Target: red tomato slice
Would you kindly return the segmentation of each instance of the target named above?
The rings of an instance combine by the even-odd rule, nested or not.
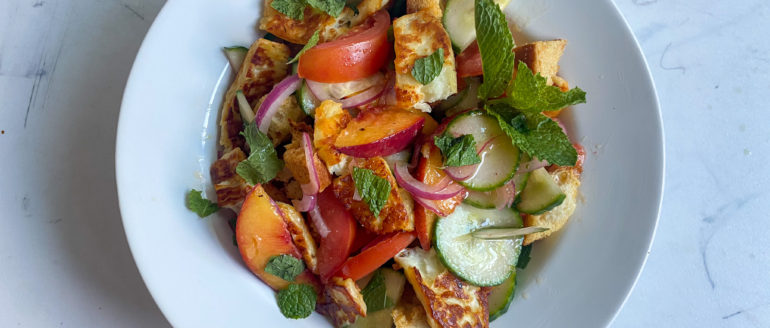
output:
[[[355,252],[361,249],[377,238],[377,235],[367,230],[361,226],[357,224],[357,228],[351,251]]]
[[[388,261],[414,241],[416,237],[412,232],[401,232],[380,237],[368,245],[357,255],[348,259],[339,270],[338,274],[344,278],[350,278],[354,280],[358,280],[373,272]]]
[[[460,77],[479,76],[483,74],[481,56],[477,42],[474,41],[456,57],[457,76]]]
[[[299,77],[325,83],[337,83],[360,79],[371,75],[380,70],[387,60],[392,48],[387,39],[387,32],[390,25],[390,17],[387,11],[382,10],[373,15],[360,25],[352,29],[345,35],[333,41],[320,44],[306,51],[299,59],[298,70]]]
[[[317,255],[318,261],[318,271],[322,281],[325,282],[335,273],[348,257],[351,252],[356,231],[356,221],[344,206],[343,203],[336,198],[331,188],[327,188],[324,192],[320,193],[318,197],[318,208],[321,218],[323,227],[319,227],[320,224],[313,219],[313,223],[321,236]]]

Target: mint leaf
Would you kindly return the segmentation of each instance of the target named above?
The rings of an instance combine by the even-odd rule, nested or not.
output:
[[[444,64],[444,55],[443,48],[439,48],[430,55],[416,60],[411,71],[412,76],[423,85],[426,85],[433,81],[441,72]]]
[[[321,30],[316,30],[305,45],[303,47],[287,64],[291,64],[299,60],[299,57],[309,49],[313,47],[318,44],[319,38],[319,31]]]
[[[496,3],[491,0],[476,0],[475,5],[475,26],[478,44],[481,56],[484,83],[479,88],[478,97],[483,100],[500,96],[504,91],[513,74],[513,68],[515,63],[513,50],[514,46],[514,41],[507,24],[505,16]]]
[[[236,173],[250,184],[254,185],[267,182],[273,179],[283,167],[283,161],[279,159],[271,141],[265,134],[258,130],[254,122],[245,124],[244,129],[241,134],[245,138],[250,150],[250,154],[246,160],[240,162],[236,167]]]
[[[281,278],[282,279],[290,282],[295,280],[297,276],[305,270],[305,266],[303,261],[290,255],[284,254],[283,255],[270,257],[265,268],[265,272]]]
[[[304,11],[306,4],[303,0],[272,0],[270,6],[277,11],[295,20],[302,20],[304,17]]]
[[[368,205],[370,210],[376,218],[378,215],[386,203],[390,193],[391,186],[388,180],[385,179],[374,174],[372,170],[355,167],[354,166],[352,175],[356,189],[361,197]]]
[[[202,192],[198,190],[193,189],[188,192],[186,196],[186,207],[197,214],[201,218],[206,217],[214,213],[220,209],[217,204],[208,200],[202,196]]]
[[[385,278],[381,270],[376,270],[372,278],[366,286],[361,292],[367,308],[367,314],[376,312],[380,310],[388,308],[394,305],[393,301],[387,297],[387,290],[385,282]]]
[[[346,4],[345,0],[306,0],[308,4],[315,8],[324,12],[333,17],[337,17],[342,11]]]
[[[501,127],[513,141],[515,145],[528,154],[541,160],[545,160],[552,164],[563,166],[574,166],[577,160],[577,152],[566,135],[556,122],[541,113],[530,113],[520,112],[504,103],[497,103],[486,106],[487,112],[496,117]]]
[[[535,113],[556,110],[572,105],[586,102],[586,93],[579,88],[574,88],[566,92],[562,92],[557,86],[547,86],[547,79],[539,74],[535,74],[529,69],[525,63],[520,61],[517,74],[507,90],[508,96],[505,101],[510,105],[521,111],[529,113]]]
[[[476,151],[476,144],[473,135],[465,135],[455,138],[445,133],[434,137],[434,143],[441,151],[444,156],[444,165],[449,166],[463,166],[481,163],[481,160]]]
[[[315,308],[317,295],[313,287],[307,284],[292,284],[277,293],[277,301],[280,311],[286,318],[297,319],[306,318],[312,313]]]
[[[531,259],[530,255],[532,247],[532,244],[528,244],[530,245],[523,246],[520,253],[516,267],[520,269],[525,269]]]

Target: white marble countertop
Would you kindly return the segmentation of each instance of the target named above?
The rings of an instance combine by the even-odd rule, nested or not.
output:
[[[134,55],[164,0],[4,0],[0,4],[0,214],[0,327],[168,327],[142,282],[130,255],[119,216],[114,175],[114,140],[120,101]],[[662,107],[666,135],[667,167],[665,195],[659,228],[647,265],[632,295],[613,325],[617,327],[770,327],[770,315],[770,176],[762,165],[770,160],[770,107],[764,98],[770,93],[770,2],[763,0],[615,0],[637,35],[654,75]]]

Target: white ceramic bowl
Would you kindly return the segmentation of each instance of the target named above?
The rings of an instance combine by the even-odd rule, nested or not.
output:
[[[231,242],[231,234],[224,220],[215,216],[202,221],[184,207],[184,195],[189,188],[203,189],[214,199],[207,169],[215,156],[218,110],[224,90],[232,77],[220,47],[238,44],[249,45],[258,35],[255,26],[263,4],[258,0],[207,1],[203,0],[170,0],[159,14],[137,55],[124,95],[119,124],[116,159],[118,192],[125,230],[135,261],[152,295],[170,322],[176,327],[222,327],[329,326],[317,313],[307,320],[286,320],[278,311],[273,292],[246,269]],[[588,103],[572,109],[566,118],[573,138],[584,144],[588,152],[581,191],[583,200],[568,225],[559,233],[535,246],[529,267],[521,273],[516,298],[508,313],[493,323],[492,327],[597,327],[607,325],[621,307],[641,271],[654,234],[662,196],[664,152],[661,118],[654,87],[642,53],[625,21],[612,2],[556,0],[546,1],[513,0],[507,11],[523,28],[524,34],[533,39],[563,38],[570,41],[561,63],[561,74],[574,86],[579,86],[588,92]]]

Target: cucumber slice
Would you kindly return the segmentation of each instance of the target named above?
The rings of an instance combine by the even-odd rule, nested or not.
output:
[[[491,197],[490,192],[469,191],[467,196],[464,200],[464,202],[472,206],[483,209],[490,209],[495,208],[494,204]]]
[[[481,83],[480,78],[466,78],[467,87],[463,90],[466,91],[465,95],[460,102],[453,107],[446,110],[446,116],[449,117],[453,116],[465,110],[477,108],[478,106],[478,89]]]
[[[246,55],[248,51],[248,48],[240,46],[235,46],[231,47],[224,47],[223,50],[225,53],[232,68],[236,72],[238,72],[244,61]]]
[[[384,159],[390,168],[391,172],[395,172],[395,164],[398,162],[405,162],[407,163],[411,160],[412,150],[406,149],[401,151],[384,157]]]
[[[537,215],[548,211],[561,204],[566,197],[559,186],[553,179],[549,173],[544,168],[540,168],[531,172],[524,188],[515,202],[515,207],[520,211],[529,214]]]
[[[302,80],[300,85],[295,93],[296,98],[298,103],[300,107],[305,113],[311,117],[314,117],[314,113],[315,109],[320,103],[310,91],[309,88],[304,80]]]
[[[492,288],[488,298],[489,312],[489,321],[491,322],[505,313],[506,313],[510,305],[513,300],[516,283],[516,272],[514,268],[513,273],[501,284]]]
[[[474,137],[478,149],[482,148],[489,141],[488,149],[482,153],[482,160],[473,176],[463,181],[457,182],[470,190],[479,191],[488,191],[498,188],[510,180],[514,175],[519,164],[520,152],[518,148],[514,146],[512,141],[501,129],[496,119],[480,111],[471,111],[457,116],[448,125],[447,132],[455,136],[470,134]]]
[[[528,180],[530,176],[531,172],[527,172],[525,173],[518,173],[513,177],[515,188],[515,192],[517,196],[517,197],[526,186]]]
[[[475,20],[475,0],[448,0],[445,7],[443,15],[443,25],[448,33],[454,47],[458,48],[461,52],[476,39]],[[494,0],[503,10],[510,0]]]
[[[494,286],[503,283],[511,274],[516,264],[521,248],[523,237],[503,240],[484,240],[473,237],[469,234],[478,229],[492,226],[505,227],[522,227],[522,220],[518,213],[512,209],[497,210],[493,209],[479,209],[467,204],[460,204],[450,216],[437,220],[434,231],[434,243],[439,257],[446,267],[456,275],[472,284],[479,286]]]

